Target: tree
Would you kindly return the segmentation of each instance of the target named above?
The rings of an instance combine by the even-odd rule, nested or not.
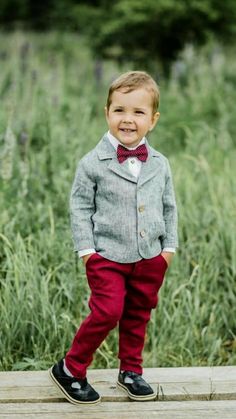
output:
[[[232,41],[236,33],[236,3],[232,0],[192,0],[117,0],[112,2],[100,1],[97,7],[86,6],[86,3],[75,7],[79,27],[82,27],[89,37],[91,46],[95,54],[103,58],[111,57],[120,60],[129,60],[144,64],[157,59],[167,67],[177,56],[186,43],[202,44],[212,35],[225,42]]]
[[[46,0],[40,3],[33,0],[1,0],[0,9],[0,22],[8,25],[15,21],[23,21],[26,27],[38,29],[57,28],[63,30],[73,30],[86,34],[95,56],[102,58],[114,58],[121,61],[126,60],[133,61],[144,66],[154,61],[158,61],[168,68],[170,63],[175,59],[186,43],[203,44],[211,35],[225,42],[231,42],[236,37],[236,0],[112,0]]]

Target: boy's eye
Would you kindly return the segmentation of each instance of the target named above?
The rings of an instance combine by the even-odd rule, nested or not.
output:
[[[118,108],[113,111],[117,112],[122,112],[122,109],[120,108]]]
[[[144,114],[144,112],[140,110],[138,110],[137,109],[136,114]]]

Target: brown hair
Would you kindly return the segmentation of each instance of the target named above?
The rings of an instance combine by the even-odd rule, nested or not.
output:
[[[113,92],[117,90],[126,89],[125,93],[128,93],[136,89],[144,88],[151,92],[153,99],[153,112],[157,111],[159,104],[160,95],[159,88],[157,84],[151,76],[147,73],[143,71],[130,71],[123,74],[113,81],[108,91],[107,104],[106,104],[108,111],[111,104],[111,97]]]

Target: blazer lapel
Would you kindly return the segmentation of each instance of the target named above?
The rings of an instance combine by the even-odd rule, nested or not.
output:
[[[110,142],[106,135],[105,135],[99,143],[98,142],[97,148],[97,152],[100,160],[104,160],[109,159],[111,160],[110,165],[109,163],[108,168],[119,176],[124,178],[132,182],[137,183],[137,179],[130,172],[127,166],[127,161],[124,162],[120,164],[118,161],[116,151]]]
[[[157,158],[161,156],[160,155],[156,150],[149,146],[149,145],[146,139],[146,143],[148,150],[148,157],[146,161],[147,162],[142,163],[142,167],[140,173],[138,181],[138,185],[141,186],[152,178],[158,173],[159,169],[157,162]]]
[[[116,151],[110,142],[106,135],[101,139],[101,140],[96,147],[99,159],[102,160],[110,159],[111,161],[108,168],[119,176],[124,178],[134,183],[138,183],[139,187],[145,183],[155,176],[159,170],[157,159],[161,156],[156,150],[149,146],[147,139],[146,143],[148,150],[148,157],[146,162],[142,163],[140,174],[138,180],[129,172],[127,161],[120,164],[118,161]]]

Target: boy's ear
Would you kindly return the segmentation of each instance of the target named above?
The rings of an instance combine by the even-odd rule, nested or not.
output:
[[[152,131],[153,127],[154,128],[160,117],[160,112],[155,112],[153,115],[152,119],[152,123],[149,129],[149,131]]]
[[[108,112],[109,114],[107,106],[104,107],[105,117],[108,124]]]

